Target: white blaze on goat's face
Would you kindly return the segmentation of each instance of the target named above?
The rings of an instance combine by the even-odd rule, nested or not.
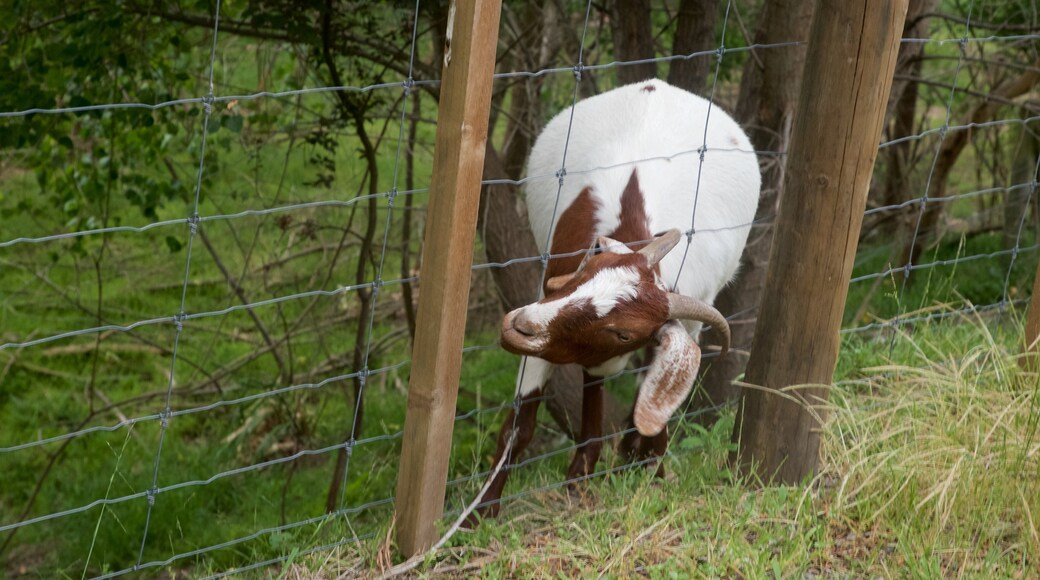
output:
[[[589,280],[581,284],[569,295],[542,303],[535,303],[525,308],[528,320],[547,327],[564,306],[575,305],[586,300],[593,306],[598,317],[603,317],[614,309],[621,301],[634,299],[638,293],[638,287],[641,280],[640,273],[633,266],[601,269]]]

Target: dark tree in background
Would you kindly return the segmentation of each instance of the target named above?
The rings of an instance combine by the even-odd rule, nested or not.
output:
[[[754,332],[758,306],[764,285],[772,239],[772,224],[781,192],[786,158],[782,154],[788,144],[806,50],[803,46],[755,52],[745,61],[735,118],[747,129],[756,151],[767,152],[759,159],[763,169],[763,184],[756,220],[749,237],[737,279],[725,288],[716,299],[716,305],[730,320],[732,343],[735,347],[726,359],[714,360],[702,370],[702,385],[695,395],[695,406],[711,406],[735,399],[738,393],[731,381],[743,371]],[[815,2],[811,0],[777,0],[764,3],[753,42],[763,44],[799,41],[805,43]],[[714,414],[704,417],[710,422]]]
[[[717,47],[715,32],[720,0],[683,0],[679,5],[672,48],[674,55],[688,55],[711,50]],[[670,84],[680,87],[696,94],[704,94],[706,82],[711,74],[712,59],[704,57],[695,57],[686,59],[671,61],[667,79]]]

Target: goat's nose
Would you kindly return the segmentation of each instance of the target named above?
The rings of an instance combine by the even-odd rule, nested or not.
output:
[[[513,329],[524,336],[531,337],[537,333],[537,325],[530,321],[523,311],[521,311],[513,318]]]

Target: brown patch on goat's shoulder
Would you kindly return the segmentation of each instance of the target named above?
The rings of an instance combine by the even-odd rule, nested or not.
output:
[[[644,246],[653,236],[649,228],[649,220],[646,212],[645,199],[639,185],[638,171],[633,169],[631,176],[622,193],[620,204],[619,224],[617,228],[609,237],[623,243],[629,244],[630,249],[637,250]],[[659,267],[655,266],[655,271],[659,271]]]
[[[648,93],[653,92],[657,89],[656,88],[653,84],[648,84],[642,87],[642,91]]]
[[[550,248],[550,253],[554,255],[580,252],[575,255],[551,259],[548,264],[545,279],[575,272],[585,255],[578,250],[587,250],[593,242],[597,220],[596,213],[600,204],[592,195],[592,187],[587,187],[582,190],[574,201],[562,214],[558,220]]]

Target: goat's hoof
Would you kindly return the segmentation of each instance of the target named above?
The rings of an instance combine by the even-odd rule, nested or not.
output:
[[[472,513],[463,520],[460,526],[461,529],[468,530],[472,530],[476,529],[479,525],[481,518],[477,513]]]
[[[497,517],[501,504],[495,503],[477,509],[470,513],[460,526],[462,529],[473,530],[477,528],[482,520]]]

